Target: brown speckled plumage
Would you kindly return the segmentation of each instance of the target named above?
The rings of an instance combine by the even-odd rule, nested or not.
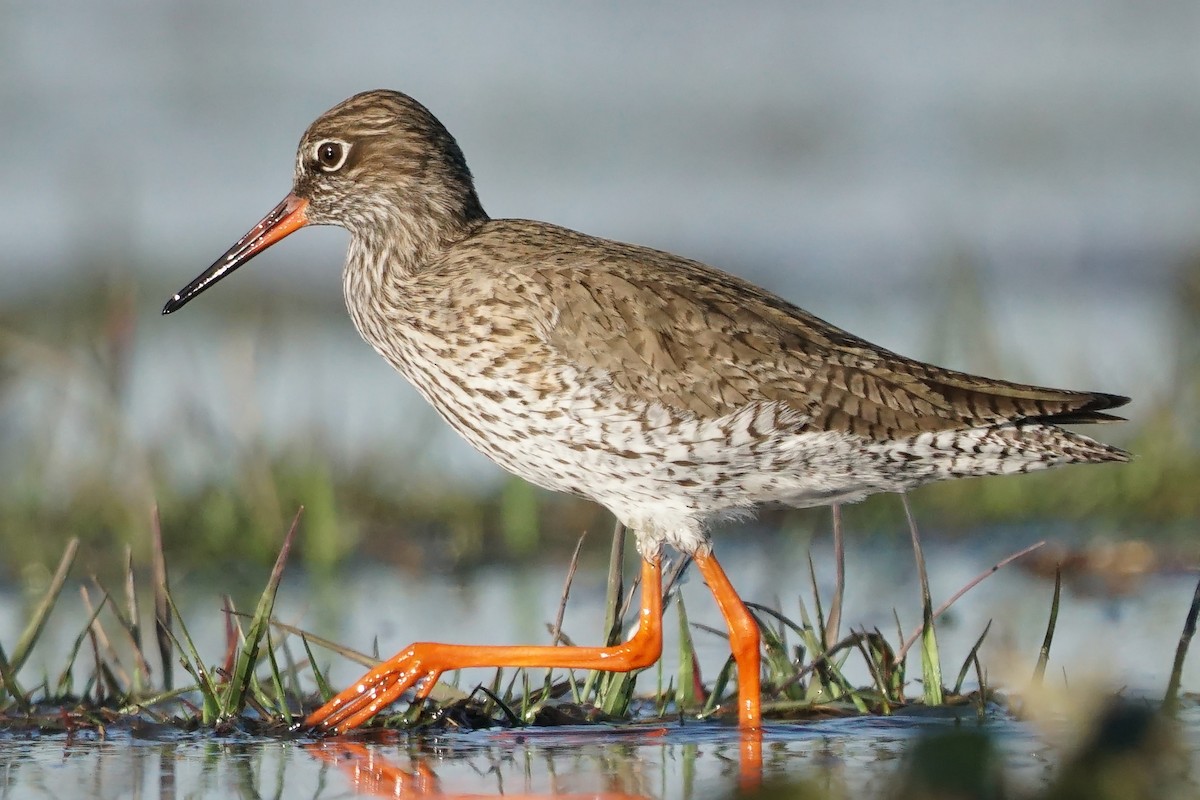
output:
[[[877,491],[900,491],[940,478],[1028,471],[1064,463],[1128,460],[1127,454],[1057,425],[1109,421],[1104,411],[1127,402],[1122,396],[1020,385],[942,369],[876,347],[735,276],[665,252],[591,237],[541,222],[487,218],[460,150],[448,132],[422,105],[396,91],[360,93],[323,115],[306,132],[299,147],[293,196],[306,202],[307,223],[342,225],[352,234],[344,278],[345,301],[359,333],[421,392],[459,433],[502,466],[540,485],[593,498],[636,530],[644,554],[667,542],[689,552],[707,551],[709,523],[768,502],[810,505],[857,499]],[[333,141],[343,159],[333,170],[319,162],[320,148]],[[167,308],[173,311],[224,273],[178,295]]]

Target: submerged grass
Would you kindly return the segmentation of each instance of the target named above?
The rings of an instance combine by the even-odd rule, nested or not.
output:
[[[223,609],[228,631],[223,652],[206,657],[193,640],[173,594],[161,534],[150,557],[156,636],[143,630],[137,602],[135,559],[126,551],[120,593],[114,595],[95,579],[86,586],[89,610],[57,679],[20,680],[53,612],[62,599],[79,548],[69,545],[11,652],[0,643],[0,729],[14,733],[103,731],[111,726],[225,733],[238,730],[268,736],[290,736],[297,721],[333,693],[315,654],[329,651],[365,667],[375,665],[378,655],[359,653],[273,618],[275,597],[296,542],[303,536],[301,508],[288,527],[274,565],[251,615],[238,612],[227,598]],[[942,686],[943,666],[935,631],[942,614],[967,591],[1030,548],[1010,556],[982,572],[936,607],[930,590],[918,530],[909,513],[913,552],[921,578],[920,625],[907,632],[898,619],[894,634],[845,626],[834,611],[845,589],[843,569],[826,597],[816,588],[789,613],[776,605],[749,604],[763,634],[763,716],[771,722],[904,713],[920,707],[951,720],[1005,713],[1006,699],[989,686],[978,654],[989,630],[985,627],[956,671],[954,687]],[[685,558],[669,566],[664,583],[664,621],[680,625],[679,647],[673,671],[661,660],[651,674],[570,673],[554,675],[538,670],[496,671],[489,683],[464,690],[452,684],[438,684],[430,701],[375,719],[370,726],[414,731],[601,723],[633,726],[685,719],[734,721],[736,704],[736,665],[730,657],[714,677],[702,675],[695,649],[698,637],[727,635],[690,620],[678,587],[689,563]],[[996,744],[980,731],[956,726],[956,731],[921,741],[912,748],[893,796],[908,798],[942,796],[956,786],[993,788],[1002,771]],[[1102,796],[1070,793],[1098,774],[1125,784],[1146,774],[1130,767],[1135,756],[1157,750],[1122,747],[1115,725],[1134,725],[1149,741],[1162,742],[1170,719],[1126,704],[1105,712],[1077,756],[1066,760],[1047,797]],[[618,525],[611,549],[603,640],[621,642],[638,617],[633,601],[640,587],[627,583],[625,568],[626,531]],[[1164,705],[1168,713],[1177,706],[1180,670],[1200,611],[1200,585],[1176,653],[1176,666]],[[562,624],[582,543],[578,542],[554,622],[546,627],[553,644],[573,644]],[[1056,584],[1045,639],[1033,670],[1038,677],[1045,672],[1060,602],[1060,584]],[[794,784],[764,789],[785,796],[837,797],[837,792]],[[907,653],[916,646],[921,655],[920,687],[906,675]],[[869,684],[858,687],[845,677],[855,659],[867,669]],[[1018,797],[1029,795],[993,791],[955,796]],[[186,679],[172,682],[173,664]],[[940,769],[950,758],[956,769]],[[971,675],[977,688],[964,688]]]
[[[378,660],[272,618],[275,597],[301,526],[297,511],[252,615],[240,614],[226,599],[227,640],[224,652],[207,662],[192,639],[170,588],[167,561],[160,546],[151,554],[159,670],[153,673],[137,608],[134,562],[126,553],[122,602],[95,580],[98,593],[57,680],[24,687],[18,680],[66,586],[78,548],[70,545],[9,658],[0,645],[0,730],[72,734],[86,728],[103,735],[108,726],[153,730],[211,731],[215,736],[235,730],[269,736],[290,736],[298,719],[333,694],[313,652],[316,646],[368,667]],[[941,658],[933,631],[941,614],[967,591],[1021,554],[1014,554],[980,574],[935,609],[925,571],[916,524],[910,527],[921,580],[921,626],[907,635],[898,622],[893,640],[877,630],[850,630],[843,636],[815,585],[810,603],[799,601],[794,619],[777,608],[750,604],[763,635],[764,716],[768,721],[810,720],[868,714],[889,715],[914,706],[943,708],[945,717],[961,721],[964,708],[983,719],[1004,709],[1004,698],[988,687],[978,653],[991,625],[983,630],[959,668],[954,688],[941,687]],[[702,677],[694,643],[698,636],[727,634],[690,622],[677,586],[689,563],[682,559],[668,571],[663,615],[681,626],[676,670],[670,675],[660,659],[653,689],[638,691],[639,674],[592,673],[554,678],[537,670],[497,671],[490,683],[467,692],[439,683],[428,702],[373,721],[372,727],[419,731],[596,723],[643,724],[687,718],[732,720],[736,696],[736,665],[730,657],[710,684]],[[920,737],[910,749],[887,794],[896,798],[961,797],[999,798],[1158,797],[1179,778],[1170,713],[1178,706],[1179,674],[1200,610],[1200,584],[1179,644],[1163,715],[1143,703],[1097,701],[1098,716],[1079,746],[1052,774],[1044,790],[1031,793],[1006,788],[1004,754],[987,728],[961,727]],[[638,586],[626,586],[623,565],[625,530],[617,528],[610,562],[606,640],[613,643],[624,638]],[[767,783],[755,797],[850,797],[834,783]],[[572,644],[562,624],[581,543],[565,581],[556,621],[546,627],[554,644]],[[1057,618],[1061,585],[1057,583],[1035,675],[1044,674]],[[905,672],[907,651],[921,644],[922,690],[914,698]],[[844,676],[850,659],[862,659],[871,677],[869,686],[853,686]],[[354,771],[355,786],[372,769],[387,765],[386,757],[377,753]],[[171,666],[177,663],[189,680],[174,687]],[[76,659],[90,647],[91,667],[76,669]],[[832,597],[840,597],[845,589],[840,569]],[[73,690],[73,675],[87,674],[81,691]],[[979,687],[965,692],[964,683],[972,672]],[[121,644],[130,654],[123,664],[118,655]],[[344,748],[337,764],[346,769]]]
[[[295,542],[301,534],[301,513],[297,511],[252,615],[243,615],[226,599],[227,646],[216,660],[206,660],[192,638],[171,591],[161,534],[151,555],[157,659],[147,652],[136,601],[134,560],[126,553],[123,604],[93,578],[99,600],[84,591],[88,616],[57,679],[25,687],[19,677],[65,587],[78,547],[71,544],[10,655],[0,642],[0,728],[59,730],[65,726],[104,725],[123,718],[145,719],[189,729],[238,727],[266,733],[282,733],[333,692],[317,664],[312,648],[324,648],[369,668],[379,661],[272,618],[274,600]],[[965,592],[1032,547],[1011,556],[981,573],[936,609],[932,603],[918,531],[908,513],[921,588],[921,626],[906,636],[898,621],[894,641],[878,630],[854,630],[840,636],[837,608],[844,590],[844,571],[838,570],[829,615],[814,578],[811,603],[799,600],[794,618],[777,607],[749,604],[762,632],[764,716],[775,721],[863,714],[891,714],[915,704],[930,707],[973,705],[981,715],[1000,698],[986,684],[978,653],[987,633],[986,627],[959,668],[954,688],[944,687],[935,628],[938,618]],[[668,568],[664,591],[664,617],[676,619],[680,632],[675,672],[668,674],[662,660],[655,668],[654,688],[638,690],[640,673],[569,673],[559,678],[539,670],[497,671],[490,685],[464,691],[454,684],[438,684],[427,704],[408,707],[398,716],[381,716],[375,726],[408,728],[543,725],[597,721],[641,721],[687,717],[733,719],[736,706],[736,665],[730,657],[710,684],[700,672],[695,637],[727,634],[690,621],[677,586],[690,561],[681,559]],[[612,540],[603,640],[609,645],[622,641],[638,619],[633,602],[640,587],[626,585],[624,566],[626,531],[619,525]],[[573,644],[562,623],[581,542],[565,582],[556,621],[548,628],[554,644]],[[919,643],[921,658],[920,692],[914,699],[906,672],[907,652]],[[1035,673],[1044,673],[1058,607],[1057,586],[1050,621]],[[867,686],[854,686],[845,676],[851,659],[860,659],[871,679]],[[1191,616],[1177,658],[1177,674],[1195,621]],[[173,664],[189,677],[185,685],[174,684]],[[979,688],[964,692],[965,680],[973,671]],[[80,655],[90,651],[91,669],[77,667]],[[73,681],[82,672],[88,676],[77,693]],[[1176,674],[1167,701],[1179,688]]]
[[[248,633],[242,637],[230,605],[225,606],[232,632],[222,667],[205,663],[188,630],[169,588],[165,556],[158,536],[153,558],[153,587],[160,672],[155,684],[141,634],[133,559],[127,553],[124,610],[96,578],[92,579],[102,595],[94,605],[86,586],[80,588],[88,615],[53,686],[45,679],[37,689],[25,690],[16,677],[37,644],[47,618],[59,600],[78,547],[73,541],[68,547],[51,582],[18,641],[13,657],[0,663],[0,727],[52,731],[104,726],[118,721],[168,723],[187,729],[247,724],[261,730],[281,729],[290,719],[289,695],[284,689],[285,681],[291,688],[291,705],[301,707],[299,671],[288,654],[288,672],[280,671],[276,648],[269,634],[274,599],[300,520],[298,511],[253,616]],[[74,688],[77,661],[86,642],[90,642],[94,666],[78,694]],[[132,656],[132,671],[125,669],[107,625],[115,625]],[[174,688],[172,665],[177,663],[194,683]],[[264,638],[270,668],[260,676]],[[272,691],[264,691],[263,682],[268,682]]]

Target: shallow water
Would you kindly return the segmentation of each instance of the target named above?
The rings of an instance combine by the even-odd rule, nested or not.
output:
[[[103,739],[92,735],[0,738],[0,797],[117,798],[299,797],[330,798],[358,795],[421,797],[494,796],[700,798],[728,796],[745,782],[742,746],[738,731],[726,725],[699,724],[535,729],[315,741],[307,739],[284,741],[239,735],[181,734],[162,731],[110,730]],[[974,712],[967,710],[958,721],[949,715],[846,719],[767,725],[761,746],[763,780],[805,780],[843,796],[880,797],[896,778],[909,745],[920,736],[960,726],[974,730]],[[1002,755],[1009,788],[1034,788],[1050,779],[1063,752],[1070,749],[1028,725],[994,714],[982,726]],[[1200,736],[1200,716],[1194,708],[1182,715],[1182,729],[1189,742]]]
[[[499,794],[587,795],[605,793],[650,797],[683,798],[729,794],[740,782],[738,732],[727,726],[699,725],[616,729],[590,727],[446,734],[424,738],[401,737],[389,742],[316,743],[311,741],[284,742],[237,736],[218,739],[206,734],[144,738],[128,731],[113,731],[107,738],[51,736],[30,740],[8,739],[0,750],[0,785],[7,796],[173,797],[277,796],[340,797],[362,789],[404,785],[407,794]],[[868,789],[873,781],[884,777],[920,725],[859,720],[798,726],[771,726],[764,737],[765,772],[773,776],[818,773]]]
[[[0,736],[0,797],[339,797],[371,791],[417,795],[607,795],[685,798],[727,795],[743,781],[744,746],[736,729],[722,722],[450,732],[434,736],[355,739],[340,745],[205,733],[189,734],[156,727],[113,727],[104,734]],[[1161,697],[1194,583],[1194,574],[1150,574],[1119,597],[1065,589],[1046,682],[1049,692],[1031,695],[1037,722],[1019,722],[993,709],[983,728],[998,741],[1011,785],[1032,787],[1047,780],[1072,740],[1081,712],[1105,691],[1123,688],[1127,696]],[[298,573],[285,576],[276,615],[354,647],[389,654],[415,639],[487,643],[545,642],[559,601],[565,566],[483,570],[464,580],[375,564],[324,581]],[[856,796],[876,796],[894,777],[911,742],[926,731],[977,725],[974,708],[956,711],[768,725],[760,750],[765,778],[810,779]],[[991,684],[1015,691],[1026,689],[1044,630],[1053,586],[1021,569],[1009,566],[957,602],[938,629],[948,683],[986,623],[993,626],[980,655]],[[919,602],[911,555],[902,542],[849,538],[845,626],[879,628],[894,640],[893,608],[907,630],[919,624]],[[810,602],[806,556],[811,545],[818,576],[833,575],[827,547],[780,534],[744,531],[717,540],[732,579],[748,599],[775,604],[794,617],[799,596]],[[925,546],[935,604],[1022,543],[1019,536],[981,533],[969,547],[928,539]],[[222,591],[246,591],[246,579],[181,573],[175,579],[176,596],[205,660],[218,660],[226,634],[217,599]],[[573,588],[563,629],[580,644],[594,641],[602,621],[603,574],[585,563]],[[42,667],[57,664],[85,619],[65,594],[36,653],[44,661],[25,667],[29,683]],[[681,590],[692,621],[718,627],[722,624],[701,582],[693,578]],[[701,669],[710,682],[729,653],[723,638],[696,632]],[[14,641],[23,614],[18,597],[0,594],[0,641]],[[669,609],[663,663],[664,676],[674,675],[678,632]],[[1189,708],[1182,718],[1188,751],[1200,742],[1200,714]],[[336,685],[352,681],[360,669],[330,656]],[[1200,669],[1193,658],[1183,673],[1184,691],[1200,687]],[[871,680],[852,660],[847,676],[860,685]],[[459,679],[467,689],[492,674],[482,671]],[[643,692],[654,689],[653,669],[638,683]],[[909,675],[919,675],[920,665],[910,657]]]
[[[149,739],[128,731],[114,731],[107,738],[55,736],[5,741],[0,760],[1,785],[12,796],[62,796],[64,786],[76,787],[80,794],[64,796],[144,797],[289,796],[338,797],[367,786],[366,773],[377,772],[380,786],[389,782],[388,770],[412,775],[407,788],[423,783],[432,795],[434,785],[446,794],[586,794],[606,792],[645,797],[684,798],[727,794],[739,785],[739,739],[736,729],[710,724],[695,725],[614,729],[589,727],[444,734],[422,738],[400,737],[391,742],[316,743],[311,741],[286,742],[237,736],[217,739],[207,734],[156,736]],[[907,742],[924,730],[946,722],[911,719],[856,719],[768,727],[763,738],[765,776],[819,779],[873,794],[894,770]],[[1032,735],[1008,723],[995,724],[1009,749],[1027,752],[1035,747]],[[1037,774],[1043,767],[1035,758],[1022,769]]]

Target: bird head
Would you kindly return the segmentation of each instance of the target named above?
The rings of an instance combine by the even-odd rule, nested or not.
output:
[[[378,90],[357,94],[321,115],[305,132],[297,150],[292,192],[206,270],[167,302],[162,313],[170,314],[287,235],[307,225],[338,225],[372,248],[383,242],[403,260],[419,261],[430,250],[455,237],[477,220],[486,219],[460,147],[439,120],[421,104],[401,92]]]

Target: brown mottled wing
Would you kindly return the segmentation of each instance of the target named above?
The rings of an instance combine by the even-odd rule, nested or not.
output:
[[[915,362],[869,344],[742,280],[698,263],[655,250],[599,240],[546,226],[556,261],[533,268],[555,311],[546,336],[559,355],[578,366],[605,374],[620,390],[704,417],[724,415],[751,401],[780,401],[808,416],[813,427],[824,430],[849,430],[871,437],[990,424],[1014,419],[1040,419],[1052,422],[1096,422],[1115,419],[1099,412],[1127,401],[1117,396],[1056,390],[987,379]]]

